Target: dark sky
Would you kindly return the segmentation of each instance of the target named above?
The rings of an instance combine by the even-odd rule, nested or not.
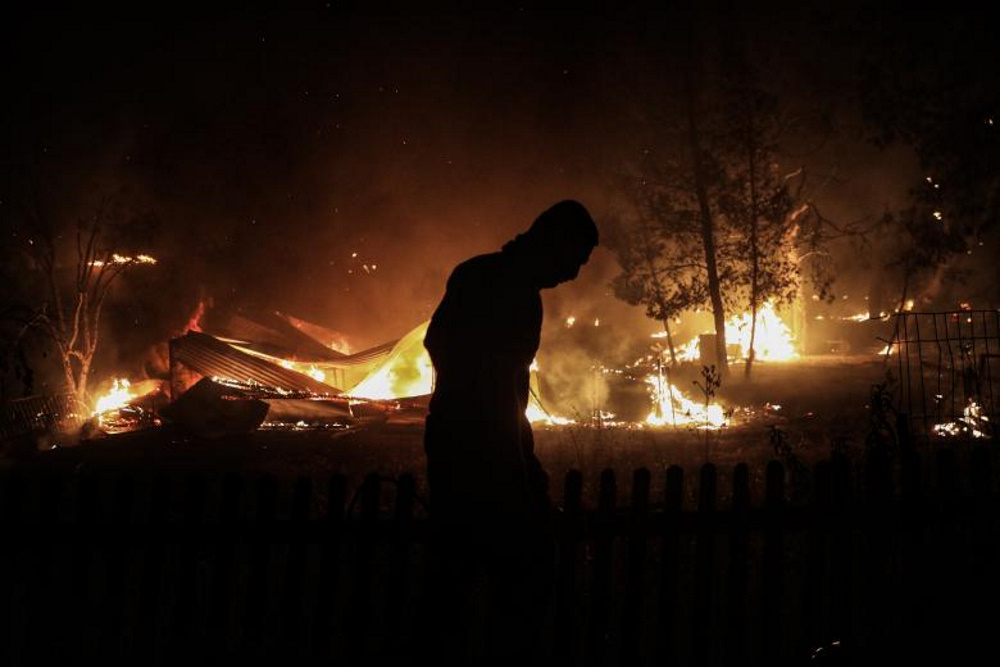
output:
[[[283,310],[376,343],[400,335],[431,314],[452,266],[472,254],[496,250],[552,202],[576,197],[590,207],[600,225],[608,224],[616,170],[649,139],[641,128],[659,99],[658,85],[685,65],[679,43],[687,32],[712,42],[740,34],[780,78],[774,86],[793,93],[805,110],[824,110],[850,127],[819,147],[800,141],[798,158],[846,175],[828,201],[832,214],[844,219],[869,215],[903,200],[916,172],[905,152],[877,152],[853,123],[850,88],[857,65],[854,49],[900,31],[891,13],[747,10],[741,17],[711,12],[556,13],[514,7],[470,14],[370,10],[335,1],[288,12],[105,14],[89,9],[74,14],[26,12],[4,24],[8,68],[5,105],[8,176],[4,221],[17,225],[11,204],[26,162],[37,165],[45,204],[62,226],[91,210],[101,194],[112,194],[129,212],[152,214],[160,223],[148,235],[149,251],[158,256],[155,305],[141,299],[129,301],[138,329],[144,326],[137,312],[158,312],[157,326],[184,319],[200,293],[213,297],[217,307],[258,307]],[[615,271],[609,252],[600,250],[577,284],[546,297],[552,316],[578,308],[609,316],[623,311],[607,295],[606,284]]]

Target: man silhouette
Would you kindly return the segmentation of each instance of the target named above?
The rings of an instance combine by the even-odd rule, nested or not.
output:
[[[542,317],[540,290],[574,279],[598,242],[598,230],[584,205],[567,199],[544,211],[527,230],[505,245],[500,252],[475,257],[459,265],[448,280],[446,293],[432,318],[424,341],[437,375],[425,430],[432,536],[430,595],[433,599],[435,632],[442,639],[440,659],[451,656],[456,664],[465,661],[463,602],[468,600],[468,584],[484,566],[489,580],[490,631],[489,658],[497,663],[531,661],[549,590],[552,546],[548,531],[548,479],[534,453],[532,430],[525,414],[529,396],[530,367],[539,346]]]

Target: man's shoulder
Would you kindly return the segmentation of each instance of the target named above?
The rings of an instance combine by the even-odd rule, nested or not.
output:
[[[475,283],[494,280],[498,273],[505,271],[505,262],[501,253],[489,253],[473,257],[459,264],[453,271],[449,280],[449,286],[464,283]]]

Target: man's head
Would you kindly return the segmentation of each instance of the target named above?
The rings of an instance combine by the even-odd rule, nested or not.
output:
[[[548,288],[576,278],[581,267],[587,262],[594,247],[598,244],[599,238],[597,227],[585,207],[577,201],[564,200],[547,209],[538,217],[527,231],[505,246],[505,251],[512,251],[523,260],[533,282],[540,288]]]

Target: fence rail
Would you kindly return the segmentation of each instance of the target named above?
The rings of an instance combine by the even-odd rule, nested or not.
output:
[[[718,470],[708,463],[691,477],[678,467],[632,473],[628,503],[621,505],[614,471],[602,472],[597,501],[582,497],[583,477],[575,471],[566,475],[554,519],[556,573],[543,654],[553,664],[632,665],[673,664],[785,664],[806,658],[810,648],[836,639],[870,657],[878,653],[925,655],[931,645],[953,652],[991,634],[995,614],[966,612],[982,601],[994,606],[1000,588],[996,565],[1000,538],[995,452],[980,445],[962,457],[947,449],[926,458],[911,452],[899,461],[876,455],[859,471],[843,461],[821,463],[813,470],[810,502],[790,506],[781,463],[769,463],[762,495],[752,488],[747,465],[733,469],[731,488],[717,488]],[[6,538],[0,556],[0,658],[5,666],[91,658],[110,663],[172,664],[179,660],[235,659],[255,663],[292,659],[407,664],[420,613],[427,526],[415,501],[415,479],[405,475],[390,485],[370,474],[351,503],[344,476],[335,475],[320,486],[305,477],[284,485],[274,478],[99,474],[14,470],[0,476],[0,521]],[[688,484],[696,488],[694,507],[684,501]],[[656,475],[663,491],[652,495]]]

